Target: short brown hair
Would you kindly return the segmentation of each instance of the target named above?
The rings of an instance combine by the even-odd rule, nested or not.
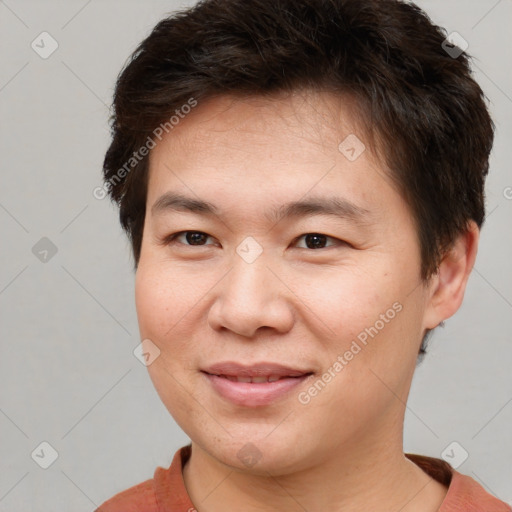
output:
[[[104,159],[104,176],[110,196],[120,206],[120,221],[130,238],[136,266],[140,255],[146,204],[148,158],[141,159],[119,180],[119,171],[161,123],[192,98],[198,101],[218,95],[263,95],[306,88],[332,91],[354,97],[371,140],[380,140],[385,160],[416,221],[422,260],[421,275],[424,280],[435,273],[444,252],[472,219],[481,227],[484,219],[484,184],[494,133],[494,126],[487,109],[483,92],[471,75],[468,57],[464,52],[454,59],[442,46],[447,34],[413,3],[397,0],[204,0],[191,8],[174,14],[158,23],[148,37],[139,45],[117,80],[111,121],[112,141]]]

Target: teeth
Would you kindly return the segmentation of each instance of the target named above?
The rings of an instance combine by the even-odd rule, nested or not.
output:
[[[252,379],[249,379],[254,383],[260,383],[269,382],[269,378],[267,377],[261,376],[263,377],[252,377]],[[243,379],[242,382],[244,381]]]
[[[222,375],[220,376],[234,382],[249,383],[258,383],[275,382],[281,379],[281,377],[277,375],[263,376],[248,377],[244,376],[232,376]]]

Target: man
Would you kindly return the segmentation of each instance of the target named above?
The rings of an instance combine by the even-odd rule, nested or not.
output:
[[[137,50],[118,80],[114,100],[113,139],[105,159],[105,186],[120,208],[121,222],[131,239],[136,267],[136,308],[150,376],[165,406],[192,442],[177,453],[169,469],[158,468],[152,479],[119,494],[100,507],[99,511],[275,511],[314,510],[431,512],[512,510],[441,460],[402,453],[404,409],[419,354],[423,355],[429,333],[458,310],[475,259],[484,212],[483,190],[494,131],[481,90],[471,76],[466,54],[446,51],[445,35],[415,5],[395,0],[208,0],[160,22]]]

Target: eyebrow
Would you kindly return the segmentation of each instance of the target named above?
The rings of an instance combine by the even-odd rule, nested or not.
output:
[[[346,199],[337,197],[310,197],[309,199],[290,202],[275,208],[265,213],[265,218],[272,223],[276,223],[285,218],[296,217],[307,217],[317,215],[328,215],[350,220],[359,223],[366,222],[371,215],[370,211]],[[167,192],[158,198],[150,209],[153,216],[171,211],[186,212],[210,216],[222,216],[218,207],[209,202],[172,192]]]

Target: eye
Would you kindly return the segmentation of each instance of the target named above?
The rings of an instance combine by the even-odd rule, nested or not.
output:
[[[164,242],[167,246],[177,241],[178,242],[184,245],[197,246],[212,245],[210,244],[206,244],[207,239],[212,237],[204,232],[196,231],[183,231],[172,234],[166,237]]]
[[[306,245],[299,246],[300,248],[315,249],[320,249],[336,245],[347,244],[341,240],[323,234],[317,233],[308,233],[303,235],[302,235],[296,239],[296,243],[303,239],[305,244]],[[330,245],[327,245],[327,240],[331,240],[336,242]]]
[[[348,245],[346,242],[324,234],[318,233],[307,233],[295,239],[294,243],[298,248],[313,249],[321,249],[339,245]],[[213,245],[207,243],[208,238],[212,239],[214,238],[206,233],[199,231],[181,231],[167,236],[164,240],[164,245],[170,245],[177,242],[186,246],[202,246]]]

